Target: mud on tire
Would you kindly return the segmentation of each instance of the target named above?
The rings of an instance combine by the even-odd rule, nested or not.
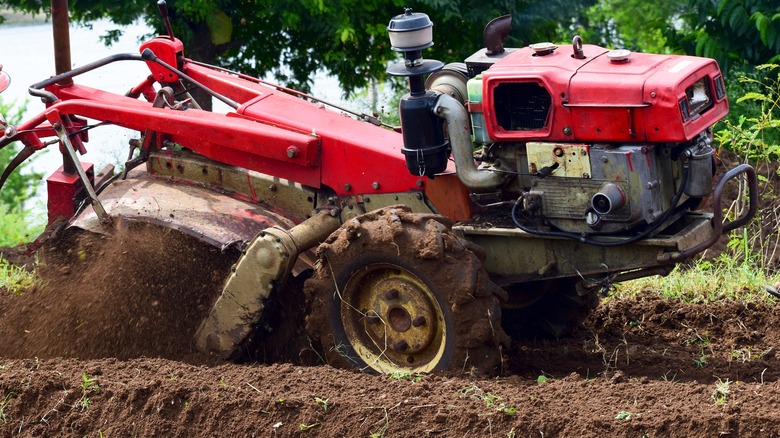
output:
[[[501,345],[508,345],[509,339],[501,327],[501,310],[498,297],[504,292],[489,280],[475,252],[480,250],[448,230],[446,218],[434,215],[414,214],[406,207],[394,206],[371,212],[353,219],[334,233],[318,249],[319,261],[313,278],[306,282],[305,293],[312,310],[307,318],[306,329],[313,341],[321,346],[324,360],[334,366],[365,369],[386,373],[401,371],[422,372],[448,370],[496,373],[501,357]]]

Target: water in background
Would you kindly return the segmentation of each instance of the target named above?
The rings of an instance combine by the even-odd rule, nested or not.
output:
[[[45,106],[39,99],[28,95],[28,86],[55,75],[52,30],[50,22],[42,24],[0,25],[0,63],[11,78],[10,87],[2,93],[3,102],[21,104],[27,101],[27,110],[24,120],[44,110]],[[137,53],[137,48],[142,37],[151,31],[142,23],[123,27],[124,35],[110,49],[98,40],[98,36],[118,27],[105,19],[94,23],[91,29],[71,25],[71,61],[74,68],[116,53]],[[148,74],[144,63],[127,61],[113,64],[75,78],[76,83],[123,94]],[[107,163],[123,162],[129,138],[120,128],[106,127],[96,132],[104,142],[92,141],[86,144],[88,153],[82,156],[82,160],[94,163],[100,168]],[[53,145],[33,156],[28,167],[47,176],[61,166],[62,162],[57,146]],[[43,182],[38,189],[38,196],[27,208],[42,216],[45,212],[46,188]],[[114,131],[108,134],[107,129]]]

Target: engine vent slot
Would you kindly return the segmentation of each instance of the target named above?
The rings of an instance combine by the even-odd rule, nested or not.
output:
[[[507,131],[535,131],[544,129],[548,125],[552,100],[547,90],[536,82],[508,82],[499,84],[493,89],[496,120],[499,126]]]

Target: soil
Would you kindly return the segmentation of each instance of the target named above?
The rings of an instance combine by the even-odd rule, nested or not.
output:
[[[42,251],[40,274],[47,282],[17,296],[0,289],[0,436],[400,436],[634,436],[780,436],[780,365],[776,354],[780,343],[780,309],[771,303],[723,301],[706,305],[675,302],[650,289],[630,300],[605,299],[575,330],[551,339],[515,336],[502,361],[498,376],[479,376],[470,369],[427,375],[373,375],[314,363],[317,356],[308,345],[299,320],[283,329],[285,345],[263,346],[263,330],[241,364],[196,352],[191,337],[208,308],[232,258],[196,244],[175,234],[146,230],[118,234],[113,240],[73,235]],[[1,252],[21,265],[25,261],[18,250]]]

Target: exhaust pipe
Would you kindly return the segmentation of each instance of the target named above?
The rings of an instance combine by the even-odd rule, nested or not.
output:
[[[598,214],[605,215],[621,209],[625,204],[625,196],[622,190],[615,183],[607,183],[602,186],[599,192],[594,195],[591,200],[592,207]]]
[[[469,120],[469,116],[464,106],[454,98],[446,94],[440,94],[433,109],[434,113],[447,122],[453,157],[456,165],[457,175],[464,185],[475,191],[482,191],[494,189],[503,183],[505,176],[499,173],[478,170],[474,161]]]
[[[512,15],[505,15],[494,19],[487,24],[483,32],[483,39],[486,49],[485,55],[490,56],[494,56],[505,52],[503,44],[509,34],[511,27]]]

